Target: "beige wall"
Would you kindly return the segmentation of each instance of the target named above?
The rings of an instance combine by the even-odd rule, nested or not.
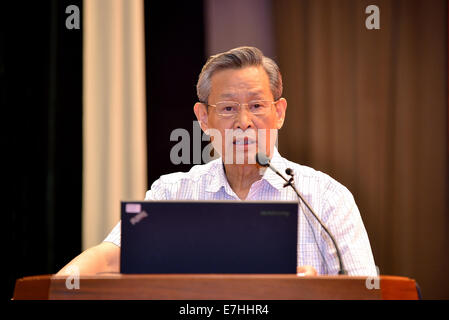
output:
[[[84,46],[83,58],[84,62],[83,77],[83,205],[82,223],[83,227],[83,249],[100,243],[120,219],[120,200],[143,200],[147,187],[146,144],[145,67],[144,16],[142,0],[84,0],[83,32]]]

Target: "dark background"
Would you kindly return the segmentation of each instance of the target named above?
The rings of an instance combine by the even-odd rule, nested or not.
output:
[[[27,2],[26,6],[20,2],[1,3],[1,41],[0,62],[2,121],[3,125],[2,144],[4,165],[3,194],[6,232],[5,236],[7,276],[2,292],[3,298],[8,300],[12,297],[15,280],[23,276],[55,273],[81,252],[82,184],[82,25],[80,30],[65,28],[66,10],[67,5],[78,5],[82,16],[82,0],[68,1]],[[148,179],[149,185],[161,175],[170,172],[189,169],[190,165],[174,166],[169,159],[170,149],[176,142],[168,143],[170,132],[176,128],[185,128],[191,132],[194,118],[193,105],[197,99],[195,87],[199,71],[205,62],[203,14],[202,1],[180,2],[174,7],[172,3],[165,1],[145,1],[147,100],[153,107],[147,110],[148,128]]]
[[[205,50],[203,15],[204,10],[202,1],[184,1],[178,2],[175,7],[170,1],[145,1],[146,63],[147,115],[148,187],[163,174],[179,171],[188,171],[191,165],[185,164],[174,165],[170,159],[170,150],[177,142],[169,142],[170,133],[175,129],[180,128],[188,130],[192,138],[193,121],[196,120],[193,110],[194,103],[198,100],[196,93],[196,82],[202,67],[206,61]],[[192,159],[193,143],[190,150]]]
[[[1,57],[0,61],[2,120],[4,133],[2,139],[6,146],[1,158],[6,161],[3,170],[2,212],[4,216],[6,259],[2,260],[7,269],[6,283],[2,287],[3,299],[11,299],[15,279],[23,276],[54,273],[60,267],[79,253],[81,249],[81,212],[82,150],[82,30],[68,30],[65,26],[65,7],[75,3],[82,11],[82,1],[18,2],[1,3]]]

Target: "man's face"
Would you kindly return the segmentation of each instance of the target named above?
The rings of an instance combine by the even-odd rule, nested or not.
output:
[[[239,110],[235,115],[228,117],[219,114],[216,108],[211,106],[207,107],[201,103],[197,103],[194,108],[197,117],[201,124],[202,129],[209,132],[215,148],[221,155],[225,162],[242,164],[242,157],[245,164],[254,162],[256,152],[263,152],[270,156],[277,137],[277,130],[281,128],[283,123],[287,104],[283,98],[271,105],[264,114],[254,114],[245,106],[241,106]],[[240,69],[227,69],[216,72],[211,79],[211,89],[208,101],[209,105],[215,105],[220,102],[228,101],[246,104],[255,101],[268,101],[273,102],[273,96],[271,90],[268,76],[264,69],[260,67],[248,67]]]

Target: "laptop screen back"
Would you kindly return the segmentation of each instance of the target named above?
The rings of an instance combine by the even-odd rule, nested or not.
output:
[[[121,207],[122,216],[121,263],[121,273],[256,273],[261,274],[296,273],[297,257],[297,219],[298,203],[294,202],[207,201],[147,201],[143,202],[122,202]]]

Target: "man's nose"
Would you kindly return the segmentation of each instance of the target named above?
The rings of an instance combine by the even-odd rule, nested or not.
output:
[[[244,130],[248,129],[253,127],[252,120],[252,115],[246,107],[247,106],[241,106],[240,110],[236,116],[235,127]]]

